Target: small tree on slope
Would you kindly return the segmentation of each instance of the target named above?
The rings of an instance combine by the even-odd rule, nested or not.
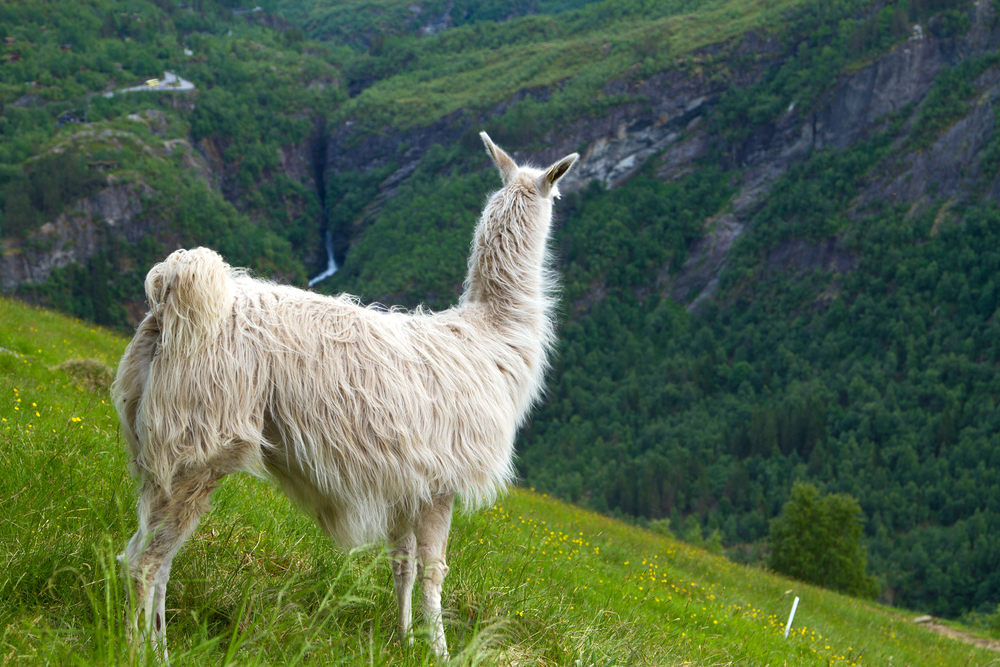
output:
[[[866,574],[867,555],[861,544],[861,509],[856,499],[846,494],[828,495],[820,498],[817,488],[810,484],[796,482],[779,518],[771,520],[770,531],[771,551],[768,562],[769,567],[775,571],[797,579],[852,595],[873,598],[879,594],[875,578]]]

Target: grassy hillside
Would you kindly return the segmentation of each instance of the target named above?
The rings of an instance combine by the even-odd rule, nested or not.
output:
[[[458,516],[450,542],[450,574],[445,586],[449,638],[456,664],[867,665],[986,665],[995,662],[993,654],[928,632],[898,612],[779,578],[526,490],[516,490],[483,514]],[[113,558],[134,529],[133,484],[126,476],[123,448],[99,371],[71,376],[55,366],[82,357],[113,366],[126,341],[59,315],[2,300],[0,304],[0,549],[0,652],[9,664],[123,664],[130,660],[119,613],[123,596]],[[279,493],[258,479],[228,478],[216,494],[215,507],[175,561],[167,603],[173,664],[371,664],[434,665],[434,657],[420,640],[412,649],[395,641],[391,578],[385,554],[379,548],[340,554]],[[792,633],[785,641],[782,628],[794,596],[802,597]]]
[[[458,25],[463,25],[486,21],[501,21],[529,14],[552,14],[566,11],[590,4],[595,0],[433,0],[416,3],[406,0],[308,0],[293,2],[286,0],[267,0],[260,5],[266,10],[280,15],[285,19],[302,28],[309,36],[326,41],[338,41],[365,47],[383,42],[386,37],[417,33],[429,34]]]

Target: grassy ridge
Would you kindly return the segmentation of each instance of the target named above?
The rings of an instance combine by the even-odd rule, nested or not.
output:
[[[748,569],[679,542],[519,489],[485,513],[455,519],[449,557],[452,571],[446,583],[449,637],[456,663],[564,664],[819,665],[886,664],[921,665],[990,664],[993,654],[928,633],[891,610]],[[0,655],[14,664],[117,664],[131,661],[121,625],[121,590],[113,558],[134,528],[132,484],[125,476],[125,457],[105,389],[88,389],[82,379],[54,368],[68,359],[83,356],[114,363],[127,341],[61,316],[0,299],[0,517]],[[383,551],[334,552],[315,527],[270,486],[244,476],[227,479],[215,496],[215,507],[176,560],[167,604],[173,664],[325,664],[434,665],[434,657],[421,640],[412,649],[395,641],[391,579]],[[792,635],[785,641],[782,632],[793,594],[802,598]]]
[[[462,25],[488,21],[503,21],[527,14],[556,14],[591,4],[594,0],[440,0],[424,0],[418,4],[405,0],[265,0],[261,3],[264,10],[278,15],[303,29],[311,37],[325,41],[345,43],[362,46],[383,41],[386,37],[410,33],[426,33],[425,26],[435,30],[444,24]]]
[[[667,68],[681,54],[752,31],[779,26],[786,11],[804,3],[800,0],[717,0],[700,4],[695,12],[682,2],[643,4],[623,2],[602,2],[559,16],[530,16],[503,24],[483,23],[455,28],[432,39],[392,41],[376,54],[365,55],[349,65],[348,78],[377,80],[341,107],[340,116],[354,118],[373,130],[386,125],[405,127],[425,125],[459,109],[484,110],[510,98],[517,91],[552,86],[559,88],[546,105],[549,118],[572,120],[609,102],[601,89],[614,78],[639,68],[645,76]]]

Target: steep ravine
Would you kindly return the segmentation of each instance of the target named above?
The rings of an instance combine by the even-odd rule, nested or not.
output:
[[[338,264],[335,257],[333,236],[329,227],[325,173],[327,158],[326,123],[324,118],[317,118],[314,124],[315,129],[309,140],[312,160],[313,183],[320,204],[319,229],[321,235],[326,256],[326,264],[322,271],[309,280],[308,286],[312,286],[335,274],[338,269]]]

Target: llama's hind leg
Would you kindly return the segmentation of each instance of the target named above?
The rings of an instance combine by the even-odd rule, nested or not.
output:
[[[396,600],[397,601],[400,636],[412,645],[414,639],[410,633],[412,620],[412,594],[416,572],[416,549],[417,541],[412,529],[407,527],[396,530],[390,537],[390,554]]]
[[[195,470],[176,475],[172,482],[170,495],[161,487],[148,481],[143,486],[138,505],[139,529],[129,542],[124,553],[118,559],[125,564],[132,597],[130,601],[128,631],[133,642],[151,641],[156,652],[166,658],[166,640],[165,595],[173,558],[196,527],[202,515],[208,508],[210,494],[218,483],[219,475],[209,470]]]
[[[442,584],[449,570],[446,561],[446,548],[452,515],[453,495],[438,497],[421,512],[417,529],[417,546],[422,583],[423,613],[430,630],[432,647],[435,653],[442,658],[448,658],[447,644],[444,632],[441,604]]]

